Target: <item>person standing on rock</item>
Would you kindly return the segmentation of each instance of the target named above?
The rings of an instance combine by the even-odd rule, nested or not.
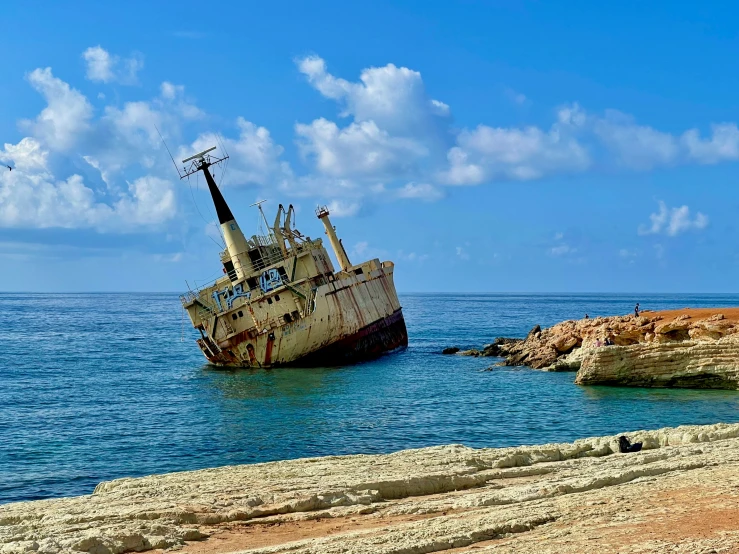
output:
[[[640,305],[637,301],[635,308],[634,309],[634,313],[636,317],[639,317]]]

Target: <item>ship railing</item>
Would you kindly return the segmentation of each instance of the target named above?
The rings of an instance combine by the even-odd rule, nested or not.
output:
[[[268,254],[262,256],[257,260],[250,260],[250,267],[244,268],[246,273],[250,273],[253,271],[261,271],[270,266],[289,259],[301,253],[310,249],[311,245],[307,242],[302,244],[296,244],[296,248],[290,248],[285,256],[279,248]],[[248,252],[240,252],[237,258],[244,259],[249,259]]]
[[[200,305],[200,309],[208,312],[212,315],[221,312],[213,301],[213,299],[204,293],[206,290],[215,288],[218,279],[217,279],[207,284],[200,286],[193,290],[192,289],[180,295],[180,299],[183,306],[191,305],[195,300]]]
[[[272,265],[280,262],[286,259],[282,254],[281,250],[277,250],[272,253],[261,257],[257,260],[251,260],[251,267],[248,272],[255,271],[260,271]]]
[[[220,313],[225,310],[219,309],[217,304],[213,301],[212,294],[203,292],[216,288],[217,282],[224,277],[219,278],[190,290],[179,296],[183,306],[191,304],[195,299],[213,314]],[[310,244],[306,243],[305,245],[298,245],[297,251],[291,249],[288,253],[288,257],[284,256],[280,250],[276,250],[271,253],[266,255],[255,261],[250,262],[250,267],[246,267],[242,268],[247,275],[255,272],[259,272],[271,266],[280,262],[285,261],[310,248]],[[252,290],[252,297],[262,294],[262,290],[258,287]],[[248,258],[248,253],[244,252],[236,258],[241,259]],[[283,283],[286,284],[291,280],[283,275],[282,278]],[[265,241],[269,238],[263,237],[258,237]]]

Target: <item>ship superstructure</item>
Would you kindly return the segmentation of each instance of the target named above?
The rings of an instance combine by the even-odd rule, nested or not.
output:
[[[394,263],[375,258],[358,264],[352,264],[329,218],[329,209],[320,206],[315,213],[322,222],[339,266],[336,270],[321,240],[303,236],[294,226],[294,208],[279,206],[273,225],[265,224],[269,232],[246,238],[208,169],[224,159],[212,157],[212,148],[182,161],[191,164],[186,176],[200,171],[204,174],[216,211],[226,248],[220,254],[224,275],[209,286],[186,292],[181,299],[193,325],[201,333],[197,343],[207,359],[217,365],[263,368],[289,364],[306,365],[332,365],[369,358],[407,345],[407,331],[393,281]]]

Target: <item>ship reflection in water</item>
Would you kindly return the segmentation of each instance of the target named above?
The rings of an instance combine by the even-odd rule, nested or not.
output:
[[[210,157],[214,147],[182,161],[191,164],[184,176],[203,172],[213,200],[226,248],[220,256],[225,275],[210,285],[183,295],[181,299],[194,327],[201,333],[197,343],[207,359],[215,365],[264,368],[295,363],[305,366],[332,365],[372,358],[389,351],[407,346],[407,331],[393,281],[394,263],[375,259],[352,265],[330,221],[328,209],[318,207],[316,214],[323,224],[340,269],[336,271],[321,240],[303,236],[293,225],[294,210],[291,204],[286,211],[280,204],[273,226],[268,224],[259,201],[258,206],[268,231],[266,235],[245,237],[210,172],[210,167],[226,159]]]

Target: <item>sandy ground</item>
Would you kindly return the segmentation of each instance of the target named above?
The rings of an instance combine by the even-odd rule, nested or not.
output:
[[[683,315],[687,315],[694,320],[706,319],[717,314],[723,314],[727,322],[739,323],[739,307],[731,308],[687,308],[672,310],[655,311],[647,310],[642,310],[640,313],[645,316],[651,317],[656,316],[662,317],[664,322],[671,321]]]

